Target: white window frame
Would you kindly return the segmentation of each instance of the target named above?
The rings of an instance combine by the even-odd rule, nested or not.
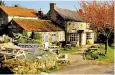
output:
[[[76,33],[70,33],[69,36],[69,41],[70,41],[74,42],[79,40],[79,35]]]
[[[87,32],[86,35],[87,40],[88,39],[92,39],[92,33],[91,32]]]
[[[56,33],[52,33],[52,42],[55,42],[56,40]]]

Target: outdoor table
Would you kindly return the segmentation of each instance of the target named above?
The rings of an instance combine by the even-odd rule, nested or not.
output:
[[[5,48],[1,50],[0,53],[3,54],[4,58],[5,62],[6,60],[6,55],[7,55],[11,54],[12,50],[12,48],[3,47]]]
[[[96,48],[90,48],[88,49],[96,51],[98,49]]]
[[[14,49],[10,48],[5,47],[6,53],[8,53],[12,52],[12,50]]]
[[[57,46],[51,46],[49,47],[50,51],[53,51],[58,50],[59,47]]]
[[[49,46],[49,48],[58,48],[58,46]]]
[[[26,59],[26,55],[25,51],[26,51],[30,48],[16,48],[13,50],[13,54],[15,54],[15,58],[16,60],[16,57],[20,56],[24,56]],[[17,53],[15,53],[15,52],[16,52]]]
[[[54,52],[57,54],[59,54],[59,49],[58,51],[59,46],[50,46],[49,49],[49,51]]]
[[[16,48],[18,49],[13,50],[13,52],[15,55],[15,60],[18,56],[24,55],[25,59],[26,58],[25,51],[21,49]],[[17,50],[16,55],[15,52],[15,50],[16,52]]]
[[[4,55],[5,62],[6,60],[6,56],[8,55],[12,55],[13,56],[14,54],[15,58],[15,60],[18,56],[22,56],[22,55],[26,58],[25,50],[27,49],[23,48],[16,48],[4,47],[5,49],[0,52],[1,53]]]
[[[48,49],[53,52],[53,51],[57,51],[59,49]]]
[[[66,44],[66,46],[67,48],[71,48],[71,44]]]

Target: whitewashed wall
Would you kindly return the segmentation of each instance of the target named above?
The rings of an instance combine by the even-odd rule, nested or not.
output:
[[[37,20],[39,18],[37,17],[25,17],[13,16],[8,16],[8,22],[9,22],[13,19],[30,19]]]
[[[94,44],[95,38],[95,37],[94,33],[91,33],[91,38],[93,39],[91,39]]]
[[[82,40],[81,44],[83,45],[86,45],[86,33],[82,33],[82,39],[81,42]]]
[[[68,22],[67,25],[68,23],[67,28],[67,32],[76,32],[78,30],[85,30],[83,31],[89,30],[88,27],[90,26],[89,23],[83,22]]]

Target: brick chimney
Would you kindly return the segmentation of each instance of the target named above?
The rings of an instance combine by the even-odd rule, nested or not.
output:
[[[56,3],[50,3],[50,10],[52,10],[56,9]]]
[[[40,7],[40,10],[38,11],[38,15],[41,19],[43,16],[43,12]]]

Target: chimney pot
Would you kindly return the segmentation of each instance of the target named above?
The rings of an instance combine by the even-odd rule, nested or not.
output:
[[[54,10],[56,7],[56,3],[50,3],[50,10]]]
[[[38,12],[39,17],[42,18],[43,16],[43,12],[41,8],[40,9]]]

